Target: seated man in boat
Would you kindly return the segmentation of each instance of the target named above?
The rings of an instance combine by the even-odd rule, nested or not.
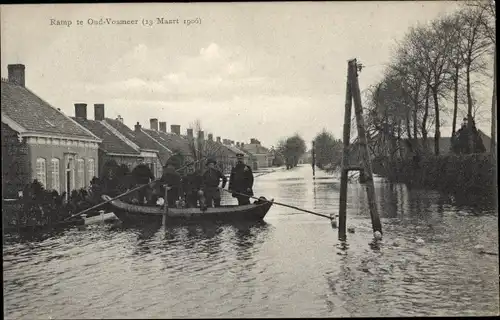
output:
[[[206,201],[205,203],[206,207],[220,207],[221,198],[220,191],[218,187],[221,180],[222,180],[222,188],[224,188],[227,182],[227,179],[221,171],[215,167],[216,161],[215,159],[207,159],[207,168],[202,177],[202,187]]]
[[[250,167],[244,163],[244,155],[240,153],[241,154],[237,154],[237,162],[236,166],[232,168],[230,177],[229,186],[229,191],[233,192],[232,196],[238,199],[238,205],[243,205],[250,204],[249,196],[253,196],[253,186],[254,178],[253,173]]]
[[[195,167],[193,163],[187,164],[187,174],[182,178],[183,184],[183,190],[185,193],[185,200],[188,208],[193,208],[197,207],[198,196],[198,192],[201,188],[202,184],[202,178],[201,174]]]
[[[175,166],[174,160],[169,159],[166,165],[163,169],[163,173],[162,176],[157,183],[159,187],[161,195],[165,196],[165,189],[164,184],[171,188],[167,191],[167,199],[164,199],[166,204],[170,207],[176,207],[176,201],[179,199],[181,186],[181,175],[176,171]]]

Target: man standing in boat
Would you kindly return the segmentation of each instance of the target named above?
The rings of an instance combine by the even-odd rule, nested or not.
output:
[[[250,167],[243,162],[244,155],[240,153],[235,156],[237,156],[237,162],[236,166],[232,168],[230,177],[229,186],[229,191],[231,191],[233,197],[237,198],[238,202],[238,205],[243,205],[250,204],[249,196],[253,196],[253,186],[254,178],[253,173]]]
[[[219,187],[218,187],[221,180],[222,180],[222,188],[224,188],[227,182],[227,179],[222,172],[215,167],[216,161],[215,159],[207,159],[207,169],[204,173],[202,177],[202,187],[204,191],[204,195],[206,200],[206,207],[220,207],[221,199]]]
[[[167,199],[164,199],[166,204],[170,207],[175,207],[177,199],[179,199],[181,186],[181,176],[176,170],[175,165],[176,163],[172,158],[167,161],[166,167],[163,168],[163,172],[162,176],[159,181],[160,189],[161,194],[164,196],[165,192],[165,184],[167,184],[170,188],[167,193]]]
[[[198,196],[198,192],[201,188],[202,184],[202,177],[199,171],[195,167],[193,163],[190,163],[187,167],[187,175],[183,177],[183,187],[186,197],[186,201],[187,207],[193,208],[197,207]]]

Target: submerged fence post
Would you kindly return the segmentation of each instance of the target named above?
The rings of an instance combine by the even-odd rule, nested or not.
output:
[[[358,66],[356,59],[352,59],[354,60],[349,61],[349,74],[350,78],[349,80],[354,106],[357,125],[358,136],[359,142],[365,181],[366,181],[366,188],[371,219],[373,231],[382,233],[382,229],[377,207],[373,178],[372,167],[369,154],[363,116],[361,97],[358,79]]]
[[[347,198],[349,156],[350,133],[351,127],[352,93],[348,77],[347,76],[346,89],[345,112],[344,116],[343,139],[343,156],[341,164],[341,181],[340,188],[339,211],[339,226],[338,239],[342,242],[346,241],[346,220]],[[348,67],[348,75],[350,68]]]
[[[162,217],[162,225],[165,230],[166,227],[166,220],[168,213],[168,202],[167,198],[168,194],[168,185],[166,184],[163,186],[165,187],[164,202],[164,209]]]

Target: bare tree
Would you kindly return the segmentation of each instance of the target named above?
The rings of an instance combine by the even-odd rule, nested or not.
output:
[[[189,127],[194,130],[192,131],[197,133],[196,138],[188,138],[188,145],[192,156],[195,162],[195,165],[198,170],[203,171],[204,167],[204,160],[211,158],[217,159],[222,170],[226,169],[224,167],[227,163],[227,155],[223,151],[222,145],[213,141],[205,140],[205,133],[202,126],[201,121],[198,119]]]

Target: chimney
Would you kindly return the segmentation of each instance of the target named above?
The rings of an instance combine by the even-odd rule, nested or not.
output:
[[[156,131],[158,131],[158,119],[156,118],[151,118],[150,121],[150,129]]]
[[[75,108],[75,116],[76,118],[87,119],[87,104],[83,103],[76,103],[74,104]]]
[[[135,131],[137,132],[141,130],[141,126],[139,122],[137,122],[135,126]]]
[[[177,135],[180,135],[180,125],[171,125],[171,132]]]
[[[202,140],[203,142],[204,138],[204,131],[199,131],[198,134],[198,139]]]
[[[193,129],[189,128],[187,130],[187,134],[188,138],[193,138]]]
[[[240,143],[238,142],[236,142],[236,146],[239,147],[240,145]]]
[[[216,141],[219,143],[221,143],[221,137],[216,137]]]
[[[118,117],[115,119],[117,120],[122,123],[123,123],[123,119],[119,114]]]
[[[209,133],[208,135],[208,139],[209,141],[213,141],[213,134]]]
[[[8,67],[8,78],[9,82],[14,83],[21,86],[25,87],[25,66],[22,64],[9,64]]]
[[[167,131],[167,126],[166,122],[159,122],[159,131],[166,133]]]
[[[105,119],[104,106],[104,104],[94,104],[94,119],[97,121],[101,121]]]

